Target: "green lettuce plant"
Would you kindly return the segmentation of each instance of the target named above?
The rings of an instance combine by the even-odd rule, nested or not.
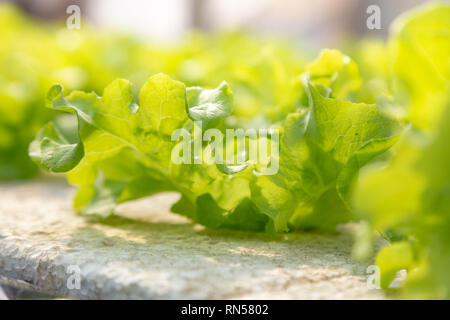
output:
[[[2,71],[0,78],[0,180],[21,179],[33,177],[39,172],[27,156],[28,145],[40,127],[58,114],[42,107],[45,103],[45,95],[49,87],[56,82],[63,84],[69,90],[81,90],[101,92],[109,83],[118,78],[127,78],[136,85],[136,91],[153,74],[163,72],[190,85],[213,87],[226,78],[241,102],[233,111],[233,116],[227,119],[229,126],[263,127],[275,121],[281,121],[286,113],[296,108],[297,99],[296,82],[290,80],[303,70],[305,62],[303,52],[282,40],[250,36],[243,32],[223,33],[210,36],[194,32],[183,42],[173,45],[156,45],[112,32],[102,32],[86,25],[80,30],[68,30],[61,24],[43,24],[25,15],[10,5],[2,4],[0,8],[0,25],[2,32],[0,43],[0,67]]]
[[[260,164],[251,163],[239,170],[226,170],[218,164],[176,164],[170,159],[176,143],[170,139],[174,131],[181,128],[192,134],[195,129],[194,121],[201,121],[206,125],[214,125],[219,129],[227,128],[226,119],[231,114],[232,96],[231,89],[224,83],[214,90],[188,87],[164,74],[153,75],[141,88],[137,100],[133,97],[131,83],[125,80],[117,80],[106,87],[102,96],[76,91],[65,97],[61,85],[52,86],[48,94],[48,106],[54,109],[74,113],[79,123],[74,127],[76,140],[71,142],[52,122],[43,128],[29,148],[31,157],[48,171],[68,172],[69,181],[79,187],[75,202],[75,208],[86,214],[106,216],[112,214],[115,204],[164,191],[179,191],[183,197],[172,209],[208,227],[221,227],[241,229],[287,231],[295,229],[332,230],[337,224],[349,221],[351,217],[348,201],[349,190],[359,169],[371,159],[387,150],[395,140],[398,125],[380,112],[376,106],[331,98],[335,93],[348,92],[344,84],[347,78],[354,84],[353,73],[347,73],[348,64],[355,70],[354,62],[339,52],[324,52],[303,75],[305,94],[310,104],[306,107],[299,107],[297,112],[289,114],[279,128],[282,132],[279,148],[279,171],[271,176],[258,174]],[[318,75],[321,65],[334,65],[332,74]],[[326,83],[329,97],[323,97],[319,92]],[[209,144],[205,143],[201,148],[207,149]]]
[[[450,6],[444,3],[435,3],[411,11],[394,21],[388,42],[363,40],[346,48],[349,56],[338,50],[323,49],[312,62],[305,50],[279,39],[251,36],[243,32],[205,34],[193,33],[184,41],[173,46],[157,46],[125,36],[91,29],[71,31],[33,21],[9,6],[0,6],[0,68],[0,180],[32,177],[39,172],[26,155],[27,149],[32,160],[48,172],[65,172],[70,183],[78,187],[73,206],[82,214],[101,218],[112,215],[117,204],[166,191],[176,191],[182,195],[171,210],[207,227],[273,232],[301,230],[334,231],[337,225],[351,221],[362,221],[353,252],[357,258],[368,258],[375,238],[379,233],[390,242],[375,258],[381,272],[381,286],[387,289],[399,270],[407,268],[408,278],[400,293],[407,298],[450,298],[450,215],[450,155],[448,148],[450,111]],[[244,163],[218,163],[225,155],[216,151],[217,141],[203,136],[197,142],[196,135],[204,129],[227,135],[228,130],[258,129],[267,135],[245,136],[244,152],[234,141],[221,142],[224,147],[231,146],[237,159],[243,157]],[[268,161],[252,161],[250,156],[254,145],[270,146]],[[181,145],[185,162],[173,161]],[[187,149],[174,137],[174,131],[189,143]],[[277,168],[270,174],[263,174],[271,167]],[[217,161],[198,161],[200,155],[204,158]]]
[[[381,250],[376,259],[381,272],[381,286],[387,289],[400,269],[407,269],[408,275],[405,285],[401,290],[403,296],[409,298],[429,298],[450,299],[450,293],[450,219],[450,152],[448,146],[450,135],[450,65],[449,61],[450,43],[450,6],[443,4],[434,4],[413,11],[401,17],[394,23],[389,44],[395,81],[397,81],[396,93],[405,101],[406,119],[410,124],[401,137],[399,142],[394,148],[392,157],[363,173],[355,195],[354,204],[360,217],[369,222],[371,229],[381,232],[392,244]],[[356,253],[363,255],[367,253],[367,249],[362,250],[361,246],[373,237],[373,231],[368,231],[358,243]]]

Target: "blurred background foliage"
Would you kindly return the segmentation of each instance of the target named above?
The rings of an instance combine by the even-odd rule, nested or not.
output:
[[[356,44],[348,40],[363,36],[369,31],[373,37],[385,37],[390,22],[396,14],[423,1],[411,0],[393,1],[378,1],[383,10],[381,30],[368,30],[365,25],[367,1],[321,1],[313,2],[284,0],[280,1],[217,1],[211,0],[127,1],[125,15],[123,2],[114,0],[70,1],[35,0],[17,0],[0,2],[0,27],[2,31],[0,44],[0,180],[29,178],[37,174],[37,168],[26,156],[28,145],[40,126],[55,114],[42,107],[46,91],[55,82],[62,83],[67,90],[92,90],[99,94],[108,83],[117,78],[131,79],[136,91],[151,74],[163,72],[191,86],[215,87],[226,78],[234,93],[236,102],[233,117],[228,120],[230,125],[258,127],[283,120],[285,115],[300,105],[299,80],[295,78],[304,71],[304,67],[317,53],[319,47],[340,44],[360,65],[362,76],[371,79],[364,82],[358,95],[364,102],[377,102],[390,107],[386,78],[389,72],[383,42],[371,40]],[[81,30],[70,30],[65,26],[66,8],[73,3],[81,6]]]

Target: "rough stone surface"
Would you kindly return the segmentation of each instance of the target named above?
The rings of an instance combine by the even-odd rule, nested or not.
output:
[[[0,300],[8,300],[8,299],[2,288],[0,286]]]
[[[345,232],[335,235],[295,234],[268,236],[263,234],[212,230],[208,230],[170,213],[168,209],[178,195],[169,193],[118,207],[118,215],[101,222],[91,220],[76,214],[71,210],[71,198],[74,190],[59,180],[0,184],[0,275],[26,282],[42,290],[75,298],[114,299],[132,298],[141,299],[208,299],[212,298],[329,299],[372,299],[383,298],[380,292],[367,290],[365,275],[365,266],[354,262],[350,256],[352,241],[351,235]],[[77,284],[74,277],[79,267],[81,283],[80,289],[69,289],[68,284]]]

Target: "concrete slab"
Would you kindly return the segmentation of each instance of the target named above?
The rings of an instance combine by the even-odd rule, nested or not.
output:
[[[288,299],[376,299],[385,297],[378,291],[368,290],[365,279],[365,266],[352,260],[350,254],[352,243],[352,236],[345,232],[335,235],[299,234],[288,234],[269,236],[265,234],[205,229],[169,212],[170,205],[177,199],[178,194],[168,193],[118,207],[118,215],[99,222],[75,214],[71,208],[71,200],[74,190],[64,182],[57,179],[39,181],[0,184],[0,275],[24,281],[50,293],[84,299],[245,299],[249,298]]]

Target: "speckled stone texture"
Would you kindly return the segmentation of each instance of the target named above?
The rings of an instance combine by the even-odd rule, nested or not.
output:
[[[211,299],[215,298],[228,299],[264,298],[273,299],[369,299],[384,298],[380,292],[367,289],[365,274],[366,266],[352,261],[350,254],[352,243],[352,236],[346,232],[334,235],[296,234],[269,236],[263,234],[213,230],[205,229],[169,212],[170,205],[178,198],[177,194],[168,193],[120,206],[117,211],[118,215],[100,222],[75,214],[71,208],[71,200],[74,190],[63,181],[51,179],[37,181],[0,184],[0,275],[24,281],[42,290],[56,294],[85,299]],[[80,289],[76,288],[76,276],[79,269]]]
[[[0,286],[0,300],[7,300],[7,297],[2,288]]]

